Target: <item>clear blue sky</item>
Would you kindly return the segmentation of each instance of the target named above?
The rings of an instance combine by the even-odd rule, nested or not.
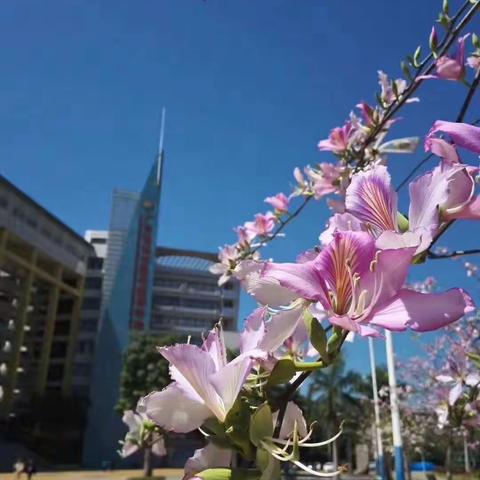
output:
[[[164,245],[215,251],[218,245],[235,240],[231,228],[264,208],[263,197],[288,188],[293,168],[330,158],[316,151],[316,144],[334,126],[342,124],[355,102],[372,99],[377,86],[377,69],[398,75],[400,58],[426,40],[441,0],[411,0],[400,3],[392,0],[264,0],[260,1],[226,0],[82,0],[4,0],[0,8],[0,41],[2,45],[0,85],[0,164],[4,175],[79,232],[107,228],[112,188],[140,189],[155,154],[162,105],[167,108],[166,162],[159,240]],[[435,119],[454,119],[463,87],[449,82],[431,82],[420,104],[408,107],[403,114],[407,120],[393,129],[398,136],[424,134]],[[298,252],[314,244],[329,214],[323,203],[311,205],[303,217],[266,253],[280,260],[292,260]],[[418,279],[433,271],[444,288],[461,284],[476,294],[479,286],[466,278],[457,261],[416,268]],[[479,247],[479,226],[462,224],[453,228],[444,242],[454,247]],[[421,157],[417,155],[391,158],[391,171],[397,180]],[[366,343],[358,340],[350,350],[351,366],[367,369]],[[408,334],[396,339],[400,356],[413,352]],[[472,108],[470,119],[480,117],[478,95]],[[246,315],[252,304],[244,300],[241,315]],[[461,1],[451,0],[454,10]],[[384,353],[381,341],[377,351]]]

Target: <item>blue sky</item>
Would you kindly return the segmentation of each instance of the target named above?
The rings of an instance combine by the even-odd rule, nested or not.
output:
[[[325,138],[332,127],[342,124],[354,104],[361,100],[372,100],[377,86],[377,69],[399,75],[399,60],[426,40],[441,1],[435,0],[396,2],[375,0],[264,0],[260,1],[222,0],[138,0],[70,0],[5,0],[1,5],[0,30],[2,73],[0,77],[0,165],[3,174],[80,233],[87,229],[107,228],[113,187],[140,189],[155,154],[162,106],[167,108],[165,183],[162,198],[159,240],[162,245],[215,251],[218,245],[235,240],[231,228],[265,208],[262,202],[266,196],[289,188],[293,167],[330,159],[329,154],[316,151],[317,140]],[[408,107],[391,135],[423,135],[435,119],[454,119],[464,87],[450,82],[431,82],[421,93],[422,103]],[[265,253],[279,260],[292,260],[298,253],[314,244],[329,215],[324,203],[311,204],[303,216]],[[434,272],[443,288],[461,284],[477,295],[478,285],[466,279],[458,261],[416,267],[417,279]],[[456,225],[445,237],[445,244],[460,248],[478,248],[479,226],[465,223]],[[421,158],[420,154],[391,158],[391,172],[398,181]],[[368,368],[366,342],[359,341],[348,349],[352,367]],[[408,335],[396,336],[399,356],[414,352]],[[470,120],[479,117],[477,96],[471,109]],[[242,316],[247,314],[252,302],[242,301]],[[378,343],[378,355],[382,359],[383,343]],[[453,10],[461,3],[451,0]]]

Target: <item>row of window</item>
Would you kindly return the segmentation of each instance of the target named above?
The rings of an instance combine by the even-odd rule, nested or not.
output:
[[[82,252],[77,249],[75,245],[66,241],[63,237],[62,233],[58,230],[53,231],[47,228],[47,226],[44,226],[39,230],[42,235],[60,246],[62,245],[66,250],[80,260],[84,260],[84,256]],[[38,223],[36,218],[28,213],[16,205],[12,210],[12,214],[15,218],[24,223],[33,229],[38,229]],[[8,210],[8,199],[4,196],[0,196],[0,207]]]
[[[221,310],[221,305],[219,301],[217,301],[206,299],[196,299],[184,298],[169,296],[155,296],[153,302],[154,306],[175,306],[191,308],[195,308],[209,310]],[[233,308],[234,304],[233,300],[224,300],[223,306],[227,308]]]
[[[215,292],[219,292],[222,290],[216,283],[210,282],[203,282],[191,281],[184,279],[155,277],[154,285],[159,287],[174,288],[178,288],[182,287],[198,291]],[[230,282],[223,286],[223,290],[229,290],[233,289],[233,284]]]
[[[163,316],[159,315],[154,317],[152,324],[153,328],[157,327],[166,327],[173,328],[181,326],[202,328],[209,329],[216,320],[194,318],[192,317],[173,317]]]

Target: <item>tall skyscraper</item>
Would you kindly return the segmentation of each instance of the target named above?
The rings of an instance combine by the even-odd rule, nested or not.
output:
[[[154,274],[156,237],[161,178],[162,154],[152,167],[140,196],[120,191],[115,192],[110,224],[105,263],[102,296],[101,318],[98,333],[93,366],[90,395],[91,403],[84,446],[84,462],[86,466],[99,467],[103,461],[111,461],[118,458],[116,452],[123,430],[119,414],[114,410],[118,399],[120,376],[122,365],[122,356],[129,342],[131,329],[143,330],[149,326],[151,303],[150,293]]]

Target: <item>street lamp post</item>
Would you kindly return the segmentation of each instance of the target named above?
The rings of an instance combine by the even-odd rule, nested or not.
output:
[[[376,447],[377,453],[377,460],[376,464],[377,472],[381,479],[385,480],[385,468],[383,450],[382,436],[380,422],[380,413],[379,406],[378,389],[376,373],[376,366],[373,339],[369,337],[368,341],[369,345],[370,360],[372,384],[374,406],[375,422]]]

